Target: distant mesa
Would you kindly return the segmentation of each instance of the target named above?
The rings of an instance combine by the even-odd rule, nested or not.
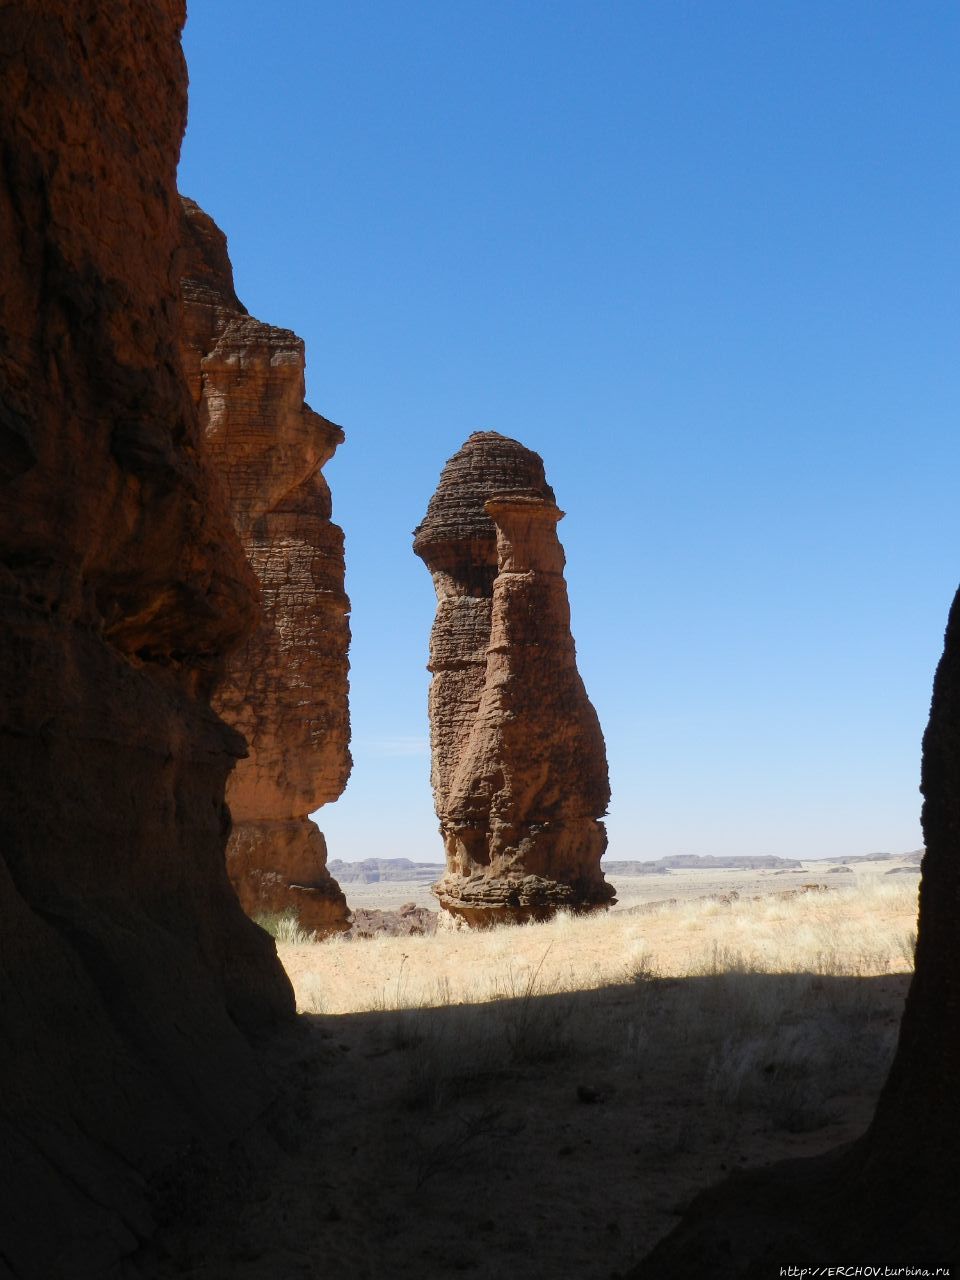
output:
[[[414,862],[406,858],[386,859],[371,858],[356,862],[333,860],[328,863],[328,871],[340,883],[399,883],[403,882],[432,883],[443,869],[442,864]]]
[[[473,925],[547,918],[561,908],[584,910],[607,906],[616,898],[599,865],[608,839],[602,822],[610,797],[604,739],[577,668],[557,522],[562,518],[539,456],[516,441],[492,432],[478,432],[447,462],[422,524],[415,531],[414,550],[432,574],[438,604],[430,644],[430,715],[433,791],[446,857],[446,870],[434,889],[443,908]]]
[[[623,860],[619,861],[604,859],[602,865],[604,872],[609,875],[624,876],[666,874],[675,870],[695,869],[708,870],[739,869],[744,870],[774,869],[779,870],[802,869],[804,864],[800,861],[771,855],[739,855],[725,856],[703,855],[670,855],[653,861]]]
[[[616,860],[603,857],[601,867],[605,875],[620,877],[652,875],[667,875],[679,870],[744,870],[769,870],[777,873],[803,870],[808,863],[817,859],[800,860],[772,855],[667,855],[656,860]],[[406,858],[370,858],[354,862],[331,859],[327,869],[341,884],[391,882],[432,883],[444,871],[443,864],[432,862],[416,862]],[[908,865],[891,868],[886,874],[916,873],[923,850],[919,850],[904,854],[855,855],[841,859],[828,859],[838,863],[826,869],[824,874],[853,874],[851,863],[904,859]]]
[[[904,853],[881,852],[839,857],[832,857],[825,859],[840,865],[851,865],[866,862],[876,862],[897,860],[909,862],[920,866],[925,850],[921,848]]]
[[[840,858],[812,858],[801,860],[771,855],[672,855],[653,860],[613,860],[604,858],[602,864],[605,874],[613,876],[663,875],[678,870],[769,870],[779,874],[791,870],[801,870],[808,862],[827,861],[837,864],[826,873],[840,873],[852,871],[852,864],[894,860],[908,862],[908,866],[898,867],[887,873],[916,872],[923,856],[923,849],[902,854],[886,853],[847,856]]]

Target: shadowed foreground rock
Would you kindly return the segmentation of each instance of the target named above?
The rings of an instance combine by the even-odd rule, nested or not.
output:
[[[178,40],[185,13],[179,0],[25,0],[0,8],[0,603],[0,1157],[0,1276],[99,1279],[152,1228],[147,1183],[190,1145],[226,1140],[262,1108],[265,1089],[252,1041],[293,1013],[292,994],[270,939],[242,913],[225,872],[225,778],[244,745],[209,709],[209,693],[224,658],[255,622],[255,585],[222,502],[200,456],[198,422],[180,369],[176,261],[181,227],[175,173],[186,108],[186,75]]]
[[[328,933],[348,927],[345,897],[327,870],[325,838],[307,814],[341,795],[350,772],[348,694],[349,605],[344,590],[343,531],[331,521],[331,494],[321,470],[343,439],[343,431],[304,403],[304,345],[295,334],[252,318],[236,297],[224,233],[192,200],[183,199],[182,355],[209,456],[223,482],[232,518],[260,586],[262,611],[258,628],[230,659],[213,704],[225,720],[245,736],[249,751],[228,780],[227,797],[234,822],[227,853],[229,875],[248,914],[295,911],[303,927]]]
[[[474,925],[548,917],[561,907],[582,910],[609,904],[615,895],[599,868],[607,837],[601,820],[610,798],[603,734],[577,669],[557,525],[561,517],[538,456],[515,441],[493,433],[475,433],[445,467],[423,523],[416,529],[414,549],[430,569],[439,601],[429,651],[433,790],[447,858],[446,873],[435,888],[442,907]]]
[[[943,655],[935,677],[930,717],[923,743],[922,779],[924,840],[916,965],[905,1008],[896,1056],[870,1128],[858,1142],[816,1159],[791,1162],[739,1176],[699,1196],[675,1229],[632,1274],[635,1280],[672,1280],[695,1275],[763,1280],[780,1274],[780,1266],[867,1266],[894,1267],[957,1267],[960,1262],[960,913],[960,591],[950,612]]]

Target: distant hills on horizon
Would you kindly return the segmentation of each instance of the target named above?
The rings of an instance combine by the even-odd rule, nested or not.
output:
[[[900,859],[919,864],[922,859],[925,850],[922,848],[902,853],[880,852],[866,854],[813,859],[807,861],[828,861],[843,865],[869,861],[884,861]]]
[[[786,858],[776,855],[673,855],[654,860],[636,860],[620,861],[604,859],[601,866],[607,874],[620,876],[666,874],[676,870],[692,869],[701,870],[800,870],[809,862],[821,862],[845,866],[857,863],[876,861],[905,860],[919,864],[923,854],[923,849],[902,853],[881,852],[859,855],[834,856],[828,855],[798,859]]]
[[[696,869],[714,870],[733,869],[751,870],[770,869],[783,870],[802,869],[804,861],[772,855],[706,855],[687,854],[666,856],[655,860],[620,860],[604,859],[601,864],[605,873],[613,875],[647,875],[668,873],[675,870]]]
[[[857,855],[835,856],[825,855],[803,859],[786,858],[775,855],[708,855],[684,854],[646,860],[603,860],[602,867],[607,874],[620,876],[666,874],[676,870],[694,869],[709,870],[799,870],[808,862],[827,862],[841,866],[872,861],[905,860],[919,865],[923,854],[923,848],[903,853],[880,852]],[[415,862],[407,858],[370,858],[355,862],[334,859],[328,862],[329,873],[341,883],[417,882],[430,883],[443,872],[443,864],[439,862]]]
[[[442,863],[428,863],[414,862],[406,858],[369,858],[355,863],[333,859],[328,861],[327,868],[331,875],[340,883],[371,883],[399,881],[433,882],[444,870]]]

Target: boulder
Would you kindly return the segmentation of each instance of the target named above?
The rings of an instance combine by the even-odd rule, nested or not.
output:
[[[472,925],[547,918],[561,908],[581,911],[609,905],[615,895],[599,868],[607,838],[602,820],[610,797],[603,735],[577,669],[557,523],[561,517],[538,456],[514,440],[490,432],[473,434],[446,466],[413,545],[431,572],[439,601],[430,646],[431,687],[429,699],[434,797],[446,854],[446,872],[434,888],[442,907]]]
[[[341,429],[309,408],[304,399],[304,342],[293,333],[252,318],[236,297],[226,240],[219,228],[193,201],[183,197],[182,354],[189,387],[200,418],[206,452],[223,485],[230,514],[259,586],[261,606],[259,625],[229,659],[214,700],[215,709],[247,741],[247,753],[227,782],[227,799],[234,822],[227,853],[229,874],[244,908],[251,915],[293,912],[303,927],[326,934],[348,927],[345,896],[328,872],[325,840],[307,814],[342,794],[350,772],[348,694],[349,605],[344,589],[343,533],[331,518],[331,497],[322,469],[344,437]]]

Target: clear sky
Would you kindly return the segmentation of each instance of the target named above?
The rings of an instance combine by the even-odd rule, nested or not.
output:
[[[443,859],[429,790],[425,664],[435,596],[410,540],[445,461],[474,429],[497,429],[539,451],[566,517],[561,525],[580,668],[605,730],[614,795],[609,820],[611,858],[697,853],[844,854],[919,846],[919,749],[947,611],[960,574],[960,507],[958,503],[960,7],[952,0],[336,0],[193,0],[186,36],[192,98],[180,183],[227,231],[240,295],[252,313],[306,338],[309,402],[345,428],[348,440],[326,469],[347,543],[348,589],[353,602],[352,699],[354,774],[344,797],[318,814],[333,856]]]

